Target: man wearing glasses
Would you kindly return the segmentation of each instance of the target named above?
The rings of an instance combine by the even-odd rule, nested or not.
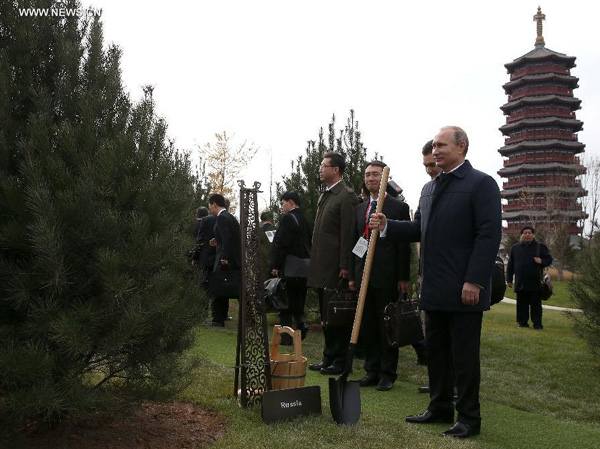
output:
[[[352,188],[347,187],[342,177],[346,165],[343,156],[335,152],[329,152],[325,154],[318,172],[320,179],[327,187],[319,199],[314,227],[311,254],[311,262],[308,275],[307,285],[317,289],[321,312],[323,316],[323,288],[337,289],[340,283],[347,280],[352,247],[351,228],[354,207],[358,204],[358,198]],[[326,375],[333,375],[342,373],[344,368],[347,350],[350,339],[350,329],[332,329],[324,328],[325,344],[321,363],[310,364],[309,369],[320,372]]]

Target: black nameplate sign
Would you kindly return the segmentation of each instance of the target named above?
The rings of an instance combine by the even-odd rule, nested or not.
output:
[[[267,391],[263,394],[262,401],[262,417],[265,423],[271,423],[313,414],[321,414],[321,395],[319,386],[309,386],[305,387]]]

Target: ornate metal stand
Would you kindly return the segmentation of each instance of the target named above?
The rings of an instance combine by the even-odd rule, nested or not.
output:
[[[257,195],[261,183],[255,182],[253,188],[245,188],[245,181],[237,181],[240,188],[242,265],[240,309],[239,313],[234,393],[236,397],[240,394],[241,406],[245,408],[260,403],[263,392],[271,389],[266,312],[264,301],[263,281],[261,277],[259,256],[258,217]]]

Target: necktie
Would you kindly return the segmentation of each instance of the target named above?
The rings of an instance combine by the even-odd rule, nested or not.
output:
[[[370,216],[376,212],[377,206],[377,200],[372,200],[370,206],[368,217],[370,218]]]

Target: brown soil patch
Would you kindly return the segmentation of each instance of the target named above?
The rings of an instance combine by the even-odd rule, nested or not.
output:
[[[225,420],[218,414],[199,405],[177,401],[164,404],[147,401],[140,404],[131,416],[108,422],[64,422],[54,429],[28,437],[28,447],[39,449],[123,449],[127,448],[162,449],[172,448],[193,449],[206,447],[223,436],[228,428]]]

